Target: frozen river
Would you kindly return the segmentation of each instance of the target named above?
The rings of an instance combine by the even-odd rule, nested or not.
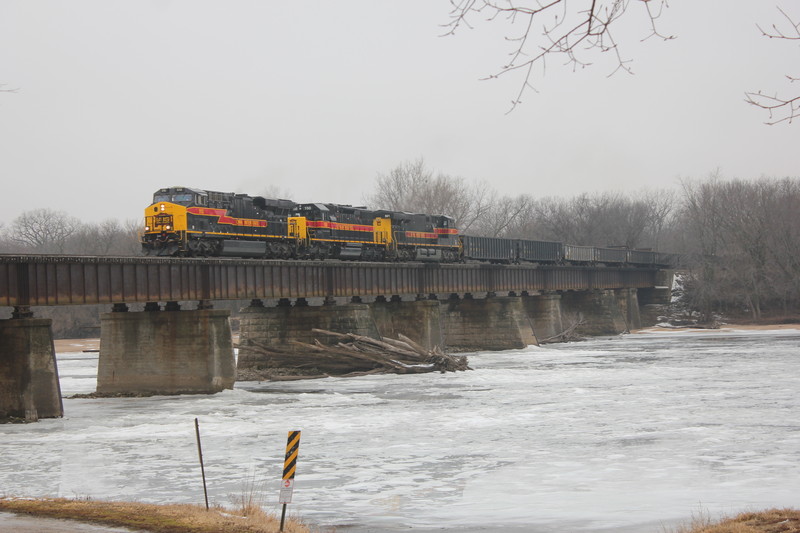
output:
[[[111,399],[64,399],[65,417],[27,425],[0,425],[0,493],[9,495],[84,497],[162,502],[204,502],[194,431],[194,417],[199,417],[211,501],[225,505],[242,496],[263,496],[266,509],[278,510],[278,491],[288,430],[302,429],[295,493],[289,511],[314,524],[336,527],[338,532],[401,531],[617,531],[658,532],[701,511],[715,515],[800,504],[800,330],[645,333],[507,352],[468,354],[474,372],[330,379],[285,383],[241,382],[232,390],[215,395]],[[98,355],[77,351],[57,354],[63,395],[94,391]]]

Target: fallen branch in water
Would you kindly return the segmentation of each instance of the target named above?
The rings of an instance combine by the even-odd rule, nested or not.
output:
[[[556,335],[544,339],[540,339],[540,343],[570,342],[584,340],[584,338],[576,333],[576,330],[580,327],[586,324],[586,322],[583,318],[582,314],[579,313],[568,319],[566,315],[563,317],[569,321],[569,325],[561,332]]]
[[[277,380],[311,379],[331,376],[350,377],[381,373],[412,374],[435,372],[450,372],[470,370],[466,356],[453,356],[443,353],[439,347],[428,350],[402,334],[396,339],[385,338],[381,340],[354,334],[343,334],[314,328],[313,333],[333,337],[337,342],[334,346],[324,345],[316,339],[314,344],[291,341],[291,347],[281,348],[251,341],[246,345],[236,346],[255,362],[250,369],[240,369],[240,380],[260,379]]]

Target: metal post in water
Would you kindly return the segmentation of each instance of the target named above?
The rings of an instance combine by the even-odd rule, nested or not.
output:
[[[280,522],[279,532],[283,532],[284,530],[285,517],[287,508],[287,504],[285,502],[282,506],[282,510]]]
[[[282,511],[279,531],[283,532],[287,504],[291,502],[294,485],[294,480],[296,469],[297,458],[299,453],[300,431],[290,431],[288,434],[284,467],[282,478],[282,483],[279,501],[282,505]]]
[[[207,494],[206,479],[204,469],[203,457],[201,443],[199,428],[199,423],[198,418],[195,418],[195,424],[197,444],[202,476],[205,501],[205,505],[207,510],[209,509],[208,495]]]

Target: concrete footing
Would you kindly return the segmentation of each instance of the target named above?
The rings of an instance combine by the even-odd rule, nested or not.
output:
[[[581,319],[584,323],[575,330],[577,334],[585,336],[592,336],[615,335],[623,333],[629,330],[615,293],[613,290],[594,290],[590,291],[570,291],[562,293],[561,305],[562,313],[562,319],[566,326]]]
[[[639,289],[639,301],[642,306],[651,305],[668,305],[671,303],[672,289],[674,278],[674,271],[670,270],[659,270],[656,275],[656,286],[648,288]]]
[[[265,307],[258,302],[242,310],[240,316],[240,344],[237,368],[244,373],[250,370],[263,370],[268,366],[259,354],[247,348],[252,344],[274,347],[291,352],[301,352],[303,348],[289,342],[296,341],[313,345],[317,340],[324,344],[335,344],[339,340],[311,331],[316,328],[341,333],[351,333],[376,338],[381,338],[371,314],[369,305],[361,303],[353,303],[341,305],[308,306],[303,299],[291,306],[288,301],[281,302],[277,307]]]
[[[383,337],[389,337],[395,339],[401,334],[409,338],[429,350],[437,346],[441,348],[444,344],[441,323],[440,303],[435,300],[419,300],[415,301],[403,301],[375,302],[370,305],[372,315],[379,333]]]
[[[292,351],[302,350],[290,341],[307,343],[336,341],[312,332],[314,328],[379,338],[386,337],[397,338],[400,333],[429,349],[439,346],[450,352],[491,351],[522,348],[559,335],[575,320],[582,319],[585,323],[574,332],[583,336],[616,335],[641,326],[636,289],[618,289],[501,297],[474,298],[468,294],[463,297],[453,294],[448,300],[419,299],[415,301],[401,301],[399,297],[381,298],[370,304],[354,303],[343,305],[308,306],[301,300],[293,305],[287,300],[274,307],[264,307],[261,301],[242,310],[238,370],[267,368],[260,355],[247,349],[248,342]]]
[[[63,416],[63,407],[51,328],[51,319],[16,318],[8,320],[0,320],[0,420],[19,419],[34,421],[40,418],[53,418]]]
[[[521,296],[524,309],[531,321],[537,340],[541,343],[547,342],[547,340],[561,334],[564,330],[561,312],[561,294],[548,293],[539,295]]]
[[[533,328],[523,306],[521,297],[488,297],[484,299],[460,298],[451,298],[442,304],[442,326],[447,352],[464,352],[469,351],[519,349],[537,343]]]
[[[616,300],[627,326],[627,331],[642,328],[642,322],[638,299],[638,294],[637,289],[619,289],[614,291]]]
[[[204,309],[202,310],[126,312],[114,312],[101,315],[101,340],[98,370],[97,393],[154,394],[213,393],[232,388],[235,380],[235,362],[229,320],[230,311]]]

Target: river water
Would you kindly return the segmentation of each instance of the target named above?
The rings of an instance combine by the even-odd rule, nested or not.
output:
[[[504,352],[468,354],[473,370],[456,374],[394,375],[272,383],[243,382],[217,395],[110,399],[64,399],[65,417],[29,425],[0,425],[0,494],[138,500],[148,502],[204,502],[193,420],[199,419],[210,502],[229,505],[242,498],[259,498],[268,510],[279,510],[278,493],[288,430],[302,430],[295,488],[289,512],[322,529],[358,533],[390,531],[662,532],[698,513],[716,516],[772,507],[800,507],[800,330],[773,331],[698,331],[652,332]],[[57,354],[63,395],[95,390],[97,354],[77,351]]]

